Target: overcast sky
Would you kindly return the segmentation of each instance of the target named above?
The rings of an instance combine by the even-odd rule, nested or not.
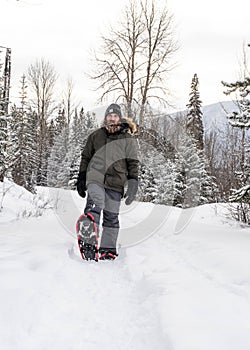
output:
[[[110,23],[115,24],[119,19],[121,12],[128,0],[37,0],[0,0],[0,11],[1,15],[0,30],[0,46],[6,46],[12,48],[12,86],[11,95],[16,97],[18,82],[22,74],[26,72],[27,68],[35,59],[43,57],[54,66],[59,75],[58,94],[62,90],[68,77],[72,77],[75,85],[74,89],[75,101],[80,103],[86,109],[96,108],[97,94],[91,90],[95,87],[86,77],[84,72],[88,70],[90,49],[98,48],[100,35]],[[162,0],[168,7],[174,18],[175,31],[180,48],[175,55],[175,60],[178,65],[176,69],[172,71],[169,83],[171,89],[174,93],[172,100],[178,109],[183,109],[188,102],[191,82],[194,73],[198,74],[200,85],[200,95],[203,105],[209,104],[228,99],[223,94],[221,80],[232,81],[238,78],[239,67],[242,56],[243,43],[250,42],[250,10],[249,0],[230,1],[226,0],[170,0],[166,1]],[[248,48],[248,57],[250,54],[250,48]]]

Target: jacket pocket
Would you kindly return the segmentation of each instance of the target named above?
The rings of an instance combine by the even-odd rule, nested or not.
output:
[[[126,170],[119,165],[118,164],[114,164],[112,171],[112,172],[106,174],[105,179],[105,184],[111,187],[118,188],[116,187],[122,188],[124,187],[127,181],[127,174]]]

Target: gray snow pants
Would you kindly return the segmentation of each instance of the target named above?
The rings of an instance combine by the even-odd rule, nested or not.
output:
[[[90,213],[92,214],[98,227],[99,227],[100,221],[101,211],[103,215],[102,232],[101,241],[99,245],[102,248],[116,248],[117,240],[119,232],[119,214],[120,206],[122,195],[121,193],[110,189],[106,189],[98,184],[90,183],[87,188],[88,193],[86,206],[84,210],[84,214]]]

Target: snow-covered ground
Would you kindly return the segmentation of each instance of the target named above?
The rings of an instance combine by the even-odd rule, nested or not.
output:
[[[17,186],[6,181],[0,222],[0,347],[4,350],[82,350],[113,349],[148,350],[250,350],[250,229],[241,227],[225,217],[223,205],[207,205],[183,211],[179,209],[140,203],[135,203],[130,207],[122,206],[121,220],[123,228],[120,239],[120,255],[116,261],[86,262],[81,260],[77,249],[74,231],[74,224],[85,202],[74,192],[59,190],[39,189],[39,195],[33,196]],[[151,223],[158,219],[156,230],[152,230]]]

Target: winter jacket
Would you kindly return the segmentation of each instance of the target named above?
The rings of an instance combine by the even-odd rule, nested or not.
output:
[[[124,187],[128,179],[138,179],[138,168],[137,145],[135,138],[131,135],[136,129],[134,124],[130,120],[126,119],[126,122],[122,124],[121,130],[115,133],[109,133],[104,126],[94,132],[88,137],[86,145],[82,153],[80,168],[80,174],[86,173],[86,184],[95,183],[102,185],[106,188],[112,189],[122,193],[124,193]]]

